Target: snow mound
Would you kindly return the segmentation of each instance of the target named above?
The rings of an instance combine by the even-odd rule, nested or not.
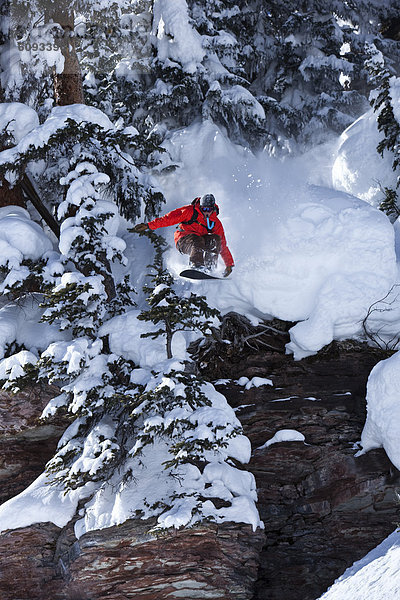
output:
[[[149,367],[158,368],[165,361],[166,353],[164,344],[150,338],[142,338],[141,335],[156,330],[154,324],[136,319],[141,311],[134,309],[111,319],[102,326],[99,331],[100,337],[109,336],[109,342],[111,351],[124,356],[142,367]],[[172,344],[173,356],[178,359],[183,359],[187,358],[185,336],[178,331],[173,337]]]
[[[20,263],[23,258],[28,258],[36,261],[48,251],[52,250],[52,243],[44,233],[42,228],[30,219],[29,213],[23,208],[16,206],[7,206],[0,209],[0,264],[4,265],[8,264],[13,266]]]
[[[361,436],[362,454],[374,448],[383,447],[395,467],[400,468],[400,447],[399,443],[400,435],[400,353],[398,352],[389,358],[378,363],[372,370],[369,377],[367,387],[367,419]]]
[[[219,129],[208,122],[176,132],[169,141],[168,148],[174,160],[184,165],[164,187],[167,199],[171,198],[168,209],[188,203],[193,197],[213,192],[220,207],[220,216],[236,265],[229,280],[218,282],[198,282],[189,284],[197,293],[206,294],[209,303],[226,313],[233,310],[254,319],[273,317],[299,323],[290,330],[291,341],[287,349],[298,359],[315,353],[333,340],[356,336],[361,333],[361,323],[372,303],[386,294],[396,280],[396,261],[393,228],[385,214],[358,198],[322,185],[313,185],[325,167],[326,156],[305,157],[280,161],[262,154],[257,157],[229,143]],[[186,259],[178,256],[174,248],[166,259],[171,272],[178,275]],[[172,234],[165,229],[165,236],[172,241]]]
[[[263,378],[256,376],[251,379],[251,380],[248,378],[244,376],[237,380],[237,384],[241,386],[244,386],[246,390],[247,390],[253,387],[259,387],[263,386],[268,385],[272,386],[273,384],[272,380],[268,378]]]
[[[298,442],[305,442],[305,436],[301,433],[296,430],[284,429],[285,430],[280,430],[276,432],[274,436],[265,442],[262,446],[258,447],[258,449],[263,449],[268,447],[274,444],[284,442],[289,442],[293,441]]]

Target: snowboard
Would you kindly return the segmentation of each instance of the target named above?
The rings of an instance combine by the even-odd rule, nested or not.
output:
[[[186,269],[181,272],[180,275],[182,277],[199,280],[206,280],[210,279],[223,280],[227,278],[218,277],[195,269]]]

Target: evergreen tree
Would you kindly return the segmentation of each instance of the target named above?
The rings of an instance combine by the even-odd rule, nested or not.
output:
[[[400,185],[400,124],[395,115],[392,89],[399,80],[390,71],[386,64],[381,52],[372,44],[370,51],[371,55],[367,64],[375,90],[371,95],[371,105],[377,113],[377,123],[379,131],[384,134],[376,149],[383,159],[385,152],[392,157],[392,169],[397,175],[397,180],[396,189],[385,187],[383,190],[384,198],[379,206],[394,222],[400,214],[400,198],[397,190]]]
[[[234,141],[255,149],[284,147],[299,148],[325,140],[330,133],[338,134],[366,109],[369,89],[367,72],[364,63],[367,56],[367,45],[373,38],[394,68],[398,68],[399,44],[382,37],[384,24],[399,16],[399,9],[387,3],[365,1],[356,5],[345,0],[337,0],[329,5],[321,1],[300,4],[275,0],[267,5],[259,0],[214,0],[204,3],[193,0],[181,0],[173,4],[160,0],[152,4],[153,24],[143,17],[144,2],[137,3],[133,27],[140,23],[143,52],[130,60],[122,60],[112,73],[97,77],[100,107],[105,110],[113,110],[144,132],[163,137],[171,129],[188,125],[198,119],[211,119],[225,130]],[[110,100],[112,96],[119,100],[115,103]]]
[[[355,4],[346,0],[338,0],[328,5],[321,0],[299,3],[274,0],[266,4],[260,0],[215,0],[205,3],[194,0],[177,0],[173,3],[163,0],[119,0],[107,5],[107,10],[90,0],[75,0],[68,8],[76,11],[75,30],[79,60],[85,79],[86,96],[89,102],[101,108],[113,119],[122,117],[127,125],[134,125],[142,134],[154,136],[159,143],[169,130],[188,125],[198,119],[213,119],[234,141],[254,148],[298,147],[325,140],[330,133],[338,134],[366,109],[369,86],[365,67],[366,45],[373,41],[386,58],[390,71],[399,70],[399,42],[387,38],[390,24],[400,17],[400,8],[388,1],[364,0]],[[56,39],[57,27],[37,19],[41,9],[40,0],[36,0],[20,19],[20,41],[26,36]],[[31,52],[21,56],[27,80],[29,70],[45,80],[43,69],[56,64],[54,55]],[[21,0],[16,0],[15,7],[23,6]]]
[[[213,320],[219,317],[219,310],[210,308],[204,296],[198,296],[192,292],[188,295],[179,296],[173,288],[174,281],[172,276],[164,266],[163,257],[167,244],[163,238],[151,231],[142,234],[150,238],[155,248],[155,258],[152,267],[154,271],[152,278],[153,286],[144,286],[144,292],[148,294],[147,301],[149,309],[144,311],[137,317],[141,320],[151,322],[160,327],[155,331],[146,333],[142,336],[155,339],[165,335],[167,358],[172,358],[172,341],[174,333],[181,331],[198,331],[205,334],[209,331]]]
[[[80,162],[93,160],[99,170],[107,174],[109,178],[109,192],[114,196],[122,214],[128,218],[134,219],[141,214],[141,200],[145,205],[145,214],[149,218],[157,214],[163,199],[161,192],[151,184],[150,174],[141,172],[138,167],[142,167],[147,155],[161,151],[153,141],[139,135],[137,131],[130,129],[120,130],[94,109],[88,109],[84,118],[78,110],[72,110],[66,114],[61,106],[55,110],[36,133],[36,138],[28,134],[21,144],[0,155],[0,174],[13,183],[22,179],[26,170],[31,173],[44,199],[48,204],[57,206],[62,196],[62,188],[59,183],[60,178],[64,176]],[[39,172],[36,165],[41,165]]]
[[[231,444],[243,432],[233,412],[211,386],[186,370],[184,365],[175,360],[170,361],[162,372],[147,371],[109,348],[107,332],[113,329],[114,304],[107,291],[107,277],[113,277],[112,271],[104,273],[104,253],[110,262],[123,260],[123,242],[112,233],[116,207],[101,198],[101,190],[108,178],[87,162],[79,164],[62,181],[68,188],[65,201],[59,206],[59,215],[62,219],[60,247],[66,260],[66,270],[45,297],[43,320],[55,324],[68,335],[67,340],[51,343],[35,365],[23,362],[30,358],[22,352],[20,363],[26,369],[11,372],[5,386],[19,388],[28,381],[44,381],[57,384],[61,393],[51,401],[45,411],[45,417],[65,408],[76,418],[61,439],[55,454],[46,467],[51,484],[68,493],[82,489],[82,496],[92,495],[91,503],[103,495],[127,492],[139,496],[130,509],[143,517],[159,516],[159,527],[190,525],[198,521],[221,519],[234,501],[234,496],[220,481],[222,470],[234,469],[242,454]],[[208,308],[204,298],[184,297],[180,301],[174,291],[164,292],[170,283],[162,264],[165,245],[159,236],[151,234],[155,252],[153,287],[150,298],[159,300],[138,316],[162,328],[150,334],[153,338],[179,330],[207,330],[218,311]],[[156,463],[160,489],[146,486],[150,468]],[[255,498],[254,490],[245,487],[246,498]],[[89,502],[83,511],[91,511]],[[163,480],[158,473],[164,469]],[[219,514],[221,499],[224,507]],[[129,307],[124,297],[125,310]]]

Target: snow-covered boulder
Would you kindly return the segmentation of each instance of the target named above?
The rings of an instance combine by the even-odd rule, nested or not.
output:
[[[389,358],[378,363],[372,370],[368,380],[367,389],[367,419],[362,434],[361,441],[363,453],[375,448],[383,447],[393,464],[400,469],[400,369],[400,353],[398,352]]]
[[[28,212],[23,208],[16,206],[7,206],[0,209],[0,265],[10,264],[9,265],[19,264],[23,258],[37,260],[48,251],[52,250],[52,244],[39,225],[31,220]]]

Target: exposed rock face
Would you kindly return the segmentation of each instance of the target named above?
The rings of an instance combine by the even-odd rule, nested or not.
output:
[[[63,530],[50,523],[39,524],[3,533],[0,537],[0,600],[124,600],[129,599],[146,600],[214,598],[224,600],[252,600],[259,564],[259,557],[264,539],[263,531],[253,532],[250,526],[232,523],[219,526],[208,524],[188,530],[174,531],[157,538],[146,533],[154,523],[131,520],[120,526],[89,533],[76,540],[72,524]],[[0,477],[2,502],[19,493],[42,472],[46,463],[55,451],[57,441],[67,422],[43,426],[38,419],[49,398],[50,389],[33,391],[12,396],[3,392],[0,396],[0,418],[2,422],[0,431],[1,463]]]
[[[44,466],[54,453],[59,438],[66,426],[67,421],[58,419],[48,424],[39,423],[39,418],[44,408],[57,389],[49,386],[43,386],[28,390],[14,395],[0,390],[0,504],[24,490],[43,470]]]
[[[231,385],[223,387],[231,404],[238,407],[238,415],[253,445],[253,455],[250,467],[256,478],[259,491],[259,511],[265,524],[266,542],[263,550],[255,600],[313,600],[321,595],[346,568],[364,555],[395,529],[398,518],[398,505],[395,500],[394,486],[399,474],[381,449],[355,458],[356,448],[365,419],[365,384],[373,365],[384,357],[366,348],[346,352],[334,352],[298,362],[278,354],[250,357],[235,368],[235,378],[244,375],[269,377],[274,385],[245,390]],[[305,435],[305,442],[289,442],[274,444],[263,449],[258,449],[278,431],[284,429],[294,429]]]
[[[206,598],[228,600],[314,600],[353,562],[364,555],[396,527],[399,513],[392,488],[398,475],[382,449],[355,458],[355,448],[365,420],[365,384],[371,368],[382,356],[364,347],[325,354],[298,362],[280,352],[243,356],[229,367],[225,363],[223,375],[238,379],[241,375],[268,377],[275,384],[246,390],[233,382],[219,387],[234,407],[253,445],[253,455],[250,468],[255,475],[259,490],[259,509],[266,529],[255,533],[247,526],[235,524],[220,526],[209,524],[189,530],[176,531],[157,538],[147,533],[151,524],[138,520],[131,520],[118,527],[88,533],[76,541],[72,524],[62,530],[47,522],[0,535],[0,600],[158,600]],[[3,501],[28,485],[43,468],[54,449],[62,424],[54,424],[46,430],[36,420],[48,398],[35,394],[10,397],[4,394],[0,396],[1,492]],[[259,448],[280,429],[295,429],[304,434],[306,442],[287,442]]]
[[[0,596],[2,600],[125,600],[130,598],[140,600],[169,600],[173,599],[196,600],[200,598],[208,598],[224,600],[250,600],[253,595],[263,537],[262,532],[253,533],[248,526],[228,524],[219,527],[211,525],[170,533],[160,538],[155,538],[146,533],[152,523],[135,520],[131,520],[120,526],[86,534],[78,541],[74,540],[71,530],[61,531],[52,524],[47,523],[5,533],[0,539]]]
[[[56,593],[63,584],[63,580],[53,581],[56,575],[53,560],[56,544],[56,540],[59,530],[55,525],[46,523],[3,533],[0,538],[0,598],[7,600],[44,600],[48,598],[59,598]]]
[[[224,600],[250,600],[253,596],[254,581],[257,575],[259,553],[263,538],[261,532],[254,534],[249,526],[230,524],[217,527],[212,525],[170,533],[160,539],[150,539],[139,531],[149,525],[130,521],[118,528],[86,534],[79,542],[80,556],[72,563],[70,589],[75,589],[82,600],[110,598],[121,600],[128,598],[144,600],[183,598],[189,600],[200,598],[212,598]]]

